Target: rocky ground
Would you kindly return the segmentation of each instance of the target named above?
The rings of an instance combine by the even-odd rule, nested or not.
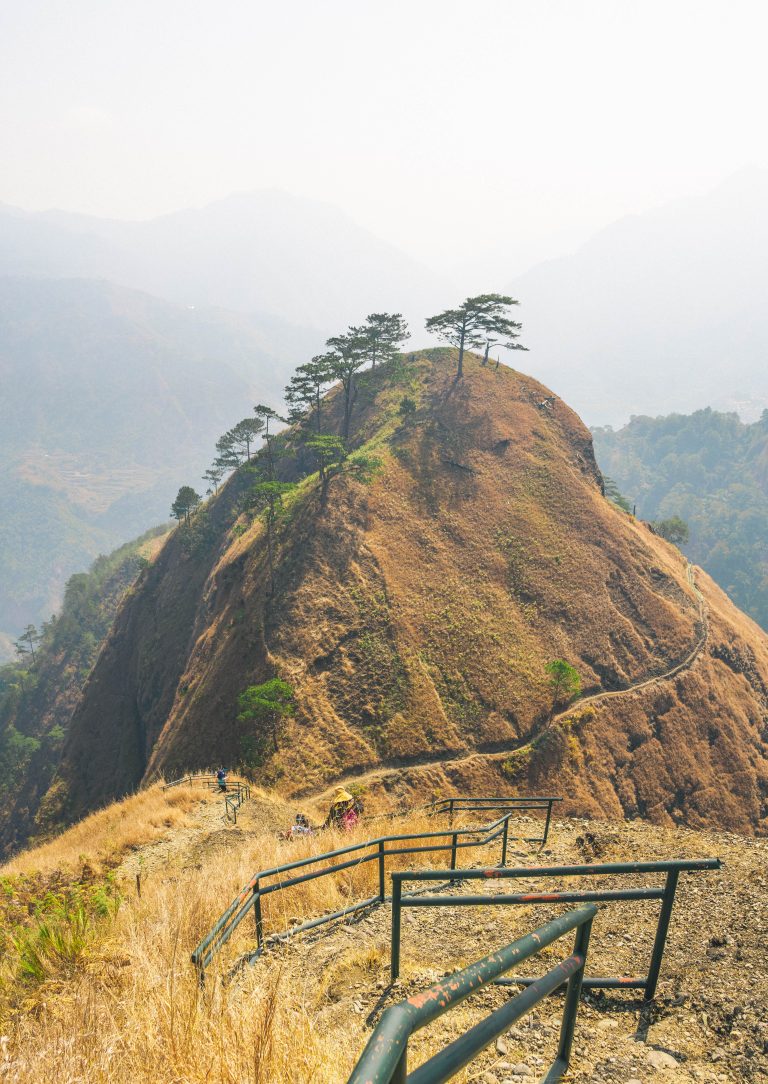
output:
[[[721,857],[724,866],[718,871],[681,875],[657,999],[649,1009],[631,992],[593,992],[582,997],[569,1080],[576,1084],[665,1084],[669,1081],[768,1081],[768,963],[765,956],[768,927],[768,842],[728,834],[659,829],[642,823],[619,824],[574,820],[556,822],[548,848],[538,854],[522,848],[510,855],[510,864],[642,861],[676,857]],[[565,909],[567,905],[495,906],[410,910],[403,913],[402,976],[393,988],[388,985],[390,908],[378,908],[362,920],[291,943],[270,953],[272,967],[276,956],[288,976],[301,975],[316,1010],[316,1028],[339,1032],[339,1050],[350,1050],[339,1070],[339,1081],[345,1078],[383,1009],[534,928]],[[526,1084],[542,1078],[556,1051],[563,996],[553,995],[479,1057],[459,1080],[496,1084]],[[654,901],[602,903],[594,926],[587,973],[605,975],[642,974],[648,962],[660,904]],[[413,1038],[411,1069],[505,1000],[510,991],[489,987]],[[540,974],[571,949],[565,939],[527,967]],[[572,887],[618,887],[615,878],[566,882]],[[564,887],[532,878],[517,882],[521,891]],[[502,882],[459,886],[458,891],[504,891]],[[622,885],[662,884],[658,875],[623,878]]]

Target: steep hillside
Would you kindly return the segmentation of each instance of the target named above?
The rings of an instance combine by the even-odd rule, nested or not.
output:
[[[220,311],[183,308],[100,281],[64,281],[0,278],[0,565],[0,631],[15,635],[28,621],[41,622],[59,606],[66,577],[86,567],[97,556],[162,520],[180,483],[199,485],[199,474],[207,465],[215,439],[260,400],[279,401],[293,351],[313,348],[312,336],[300,329]]]
[[[61,612],[43,625],[38,643],[24,641],[25,654],[0,668],[0,853],[13,850],[18,841],[48,827],[34,818],[41,797],[45,792],[57,767],[73,710],[121,602],[143,568],[152,560],[163,543],[164,526],[150,531],[107,556],[99,557],[88,573],[75,574],[67,581]]]
[[[642,518],[656,520],[679,515],[690,525],[690,542],[682,548],[690,559],[702,565],[738,605],[766,629],[768,624],[768,410],[752,425],[743,424],[735,414],[724,414],[708,409],[691,414],[653,418],[637,417],[617,432],[608,427],[593,430],[597,458],[608,476],[614,479]]]
[[[454,380],[455,356],[437,350],[405,364],[379,368],[362,382],[353,417],[354,443],[383,464],[370,487],[342,476],[331,481],[327,509],[321,508],[316,476],[297,430],[285,437],[282,476],[304,479],[286,501],[275,539],[275,590],[270,596],[264,519],[240,512],[250,481],[242,470],[190,526],[176,531],[123,608],[76,711],[58,777],[44,802],[46,816],[72,818],[159,773],[223,761],[252,761],[259,779],[276,781],[286,793],[306,793],[342,776],[372,771],[371,786],[427,791],[511,780],[522,787],[552,787],[569,794],[570,810],[760,830],[765,826],[768,779],[768,640],[702,573],[689,574],[682,554],[604,499],[589,432],[563,402],[542,406],[548,390],[513,370],[490,371],[471,358],[464,381]],[[295,686],[297,707],[276,752],[253,759],[254,723],[237,722],[239,692],[276,674]],[[551,696],[544,664],[561,657],[579,669],[585,695],[630,690],[583,706],[550,722]],[[338,420],[342,399],[337,388],[327,400],[325,415]]]

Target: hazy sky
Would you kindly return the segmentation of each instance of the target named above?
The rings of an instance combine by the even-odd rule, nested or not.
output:
[[[700,193],[745,164],[768,165],[768,71],[764,58],[768,16],[765,0],[501,0],[292,0],[129,0],[3,0],[0,17],[0,201],[31,209],[56,207],[113,217],[147,217],[245,190],[274,186],[341,205],[360,222],[432,266],[449,268],[495,248],[498,262],[514,273],[537,259],[568,250],[596,228],[627,212],[642,210],[673,197]]]

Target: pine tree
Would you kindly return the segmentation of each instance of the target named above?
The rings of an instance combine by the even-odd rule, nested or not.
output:
[[[403,342],[411,337],[407,325],[401,314],[373,313],[368,315],[365,322],[361,327],[352,329],[362,341],[366,360],[370,361],[374,370],[377,363],[383,363],[395,356]]]
[[[322,393],[334,379],[332,364],[335,354],[315,355],[310,362],[298,367],[285,390],[285,398],[291,408],[288,419],[292,423],[299,422],[309,408],[313,408],[316,433],[320,433],[322,429],[321,411]]]
[[[344,441],[348,439],[352,412],[357,391],[356,375],[367,359],[366,342],[358,329],[350,328],[348,332],[328,339],[326,344],[329,348],[329,366],[333,377],[341,382],[344,396],[344,411],[342,433]]]
[[[195,509],[200,505],[202,498],[191,486],[181,486],[176,497],[171,507],[171,515],[180,522],[184,520],[185,524],[189,525],[191,516]]]
[[[457,379],[463,377],[463,362],[465,349],[479,347],[485,342],[487,355],[489,338],[509,349],[527,349],[515,341],[522,325],[512,320],[508,314],[508,308],[519,303],[513,297],[497,294],[484,294],[468,298],[456,309],[446,310],[426,320],[426,330],[458,349]]]
[[[31,656],[32,665],[36,666],[37,658],[35,648],[42,640],[42,636],[33,624],[29,624],[20,635],[18,639],[14,644],[17,654],[22,658],[28,654]]]

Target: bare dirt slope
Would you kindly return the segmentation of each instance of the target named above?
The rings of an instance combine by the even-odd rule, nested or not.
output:
[[[121,613],[77,710],[61,769],[43,809],[47,817],[73,817],[153,776],[219,761],[235,763],[249,746],[248,725],[236,722],[238,693],[247,685],[277,674],[295,685],[297,710],[277,751],[256,772],[288,794],[314,793],[341,777],[381,771],[382,787],[427,793],[455,786],[553,787],[570,795],[569,811],[764,831],[768,790],[768,640],[703,574],[695,573],[706,605],[706,626],[681,553],[605,500],[588,430],[564,403],[541,406],[549,391],[512,369],[492,371],[470,358],[465,379],[456,383],[451,351],[434,351],[395,369],[379,368],[360,388],[353,416],[353,443],[383,461],[372,486],[336,479],[326,511],[319,507],[316,478],[308,476],[288,502],[278,538],[275,594],[269,598],[263,521],[239,513],[247,476],[238,474],[210,506],[193,543],[176,531]],[[552,720],[545,663],[559,656],[579,668],[586,695],[627,690]],[[310,466],[295,432],[286,437],[282,475],[301,479]],[[324,406],[331,425],[338,424],[339,396],[334,390]],[[417,409],[399,412],[406,396]]]

